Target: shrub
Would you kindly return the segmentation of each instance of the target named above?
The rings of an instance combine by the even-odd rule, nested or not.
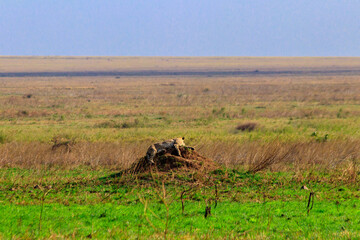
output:
[[[29,112],[25,110],[20,110],[22,111],[18,111],[17,116],[21,117],[22,116],[29,116]]]
[[[256,127],[257,129],[258,125],[258,124],[254,122],[246,122],[248,123],[243,123],[238,125],[236,128],[237,130],[244,131],[250,131],[248,132],[255,130]]]
[[[204,88],[206,89],[203,89],[204,94],[205,93],[210,91],[210,89],[208,88]]]

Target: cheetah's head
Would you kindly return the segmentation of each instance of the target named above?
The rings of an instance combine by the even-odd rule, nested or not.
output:
[[[174,142],[180,146],[185,146],[184,139],[186,138],[183,137],[181,138],[176,138],[175,137]]]

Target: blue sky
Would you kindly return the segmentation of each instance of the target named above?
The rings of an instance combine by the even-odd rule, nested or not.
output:
[[[86,56],[360,56],[360,1],[354,0],[215,0],[158,0],[59,0],[55,1],[43,0],[0,0],[0,55],[63,55]]]

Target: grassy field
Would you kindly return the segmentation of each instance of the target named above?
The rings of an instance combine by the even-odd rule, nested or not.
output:
[[[360,147],[360,58],[174,58],[12,57],[0,57],[0,73],[29,72],[79,72],[110,71],[112,75],[77,76],[69,75],[34,77],[0,77],[0,238],[28,239],[33,238],[141,238],[209,239],[220,238],[274,239],[292,238],[339,239],[360,238],[358,180]],[[200,153],[220,164],[222,169],[204,176],[195,172],[131,176],[116,178],[102,178],[127,168],[144,154],[151,143],[180,136]],[[142,76],[117,76],[123,71],[176,71],[177,74]],[[310,192],[314,193],[314,204],[311,210],[307,206]],[[250,74],[224,74],[224,72],[241,70]],[[211,206],[211,216],[204,218],[206,206]],[[184,190],[184,209],[183,213],[181,195]],[[181,75],[185,71],[202,73]],[[300,190],[305,185],[311,190]],[[59,147],[53,147],[58,143],[64,143]],[[206,74],[207,71],[221,74]]]
[[[198,238],[202,239],[225,238],[252,238],[259,239],[274,238],[278,239],[293,238],[347,239],[359,237],[359,195],[356,186],[348,181],[339,173],[306,173],[296,176],[292,172],[280,173],[260,173],[252,174],[241,171],[221,171],[211,174],[211,181],[204,180],[202,176],[194,174],[197,181],[180,174],[161,176],[142,175],[136,180],[127,177],[100,181],[98,179],[111,172],[103,170],[93,171],[83,168],[70,171],[55,171],[7,169],[1,171],[2,182],[1,197],[4,201],[0,207],[3,217],[0,229],[3,238],[119,238],[125,239],[170,238]],[[307,210],[309,192],[299,188],[304,183],[315,192],[314,204],[311,210]],[[211,215],[205,218],[204,213],[207,206],[212,206]],[[182,211],[182,200],[185,207]]]

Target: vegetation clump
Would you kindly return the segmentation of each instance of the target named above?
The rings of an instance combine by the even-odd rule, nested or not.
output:
[[[59,136],[56,136],[52,138],[51,142],[53,143],[51,149],[53,151],[55,151],[60,148],[64,148],[66,152],[71,152],[71,151],[73,147],[76,143],[76,139],[72,138]]]

